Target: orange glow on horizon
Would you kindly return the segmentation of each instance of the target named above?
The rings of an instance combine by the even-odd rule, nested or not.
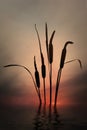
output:
[[[39,106],[39,100],[37,96],[37,94],[34,98],[33,93],[32,95],[18,96],[2,96],[0,99],[0,103],[8,106],[10,105],[13,106],[22,106],[37,105],[38,104]],[[61,92],[58,97],[58,101],[57,105],[61,106],[62,105],[68,104],[71,102],[69,100],[65,99],[64,100],[64,96],[62,99]],[[46,94],[46,106],[49,106],[49,89],[47,89]],[[41,90],[42,104],[44,104],[43,90],[42,92]],[[52,107],[54,104],[54,92],[53,94]]]

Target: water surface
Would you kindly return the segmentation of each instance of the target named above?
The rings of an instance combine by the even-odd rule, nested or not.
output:
[[[4,129],[21,130],[54,130],[66,130],[71,129],[69,130],[82,129],[87,129],[87,111],[86,113],[87,108],[80,106],[81,107],[71,106],[58,106],[58,107],[54,109],[55,108],[50,109],[49,107],[41,106],[37,106],[19,107],[10,107],[2,106],[4,107],[0,107],[0,130]]]

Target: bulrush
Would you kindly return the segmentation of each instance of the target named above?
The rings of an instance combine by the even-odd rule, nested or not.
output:
[[[73,44],[73,42],[71,41],[67,41],[64,46],[64,47],[62,51],[60,63],[60,68],[59,68],[57,77],[56,86],[55,99],[54,106],[56,106],[57,100],[58,92],[60,81],[62,70],[64,66],[66,55],[67,51],[66,48],[68,44]]]
[[[55,32],[54,30],[53,32],[50,39],[49,46],[48,55],[48,59],[50,66],[49,79],[50,77],[50,107],[52,103],[52,70],[53,56],[53,44],[52,43]]]
[[[36,60],[34,55],[34,61],[35,73],[35,77],[36,83],[38,88],[40,88],[40,82],[39,73],[37,69]]]
[[[35,79],[38,90],[38,92],[40,100],[40,105],[42,103],[41,99],[40,90],[40,80],[39,73],[37,69],[36,60],[34,55],[34,61],[35,73]]]
[[[48,65],[48,70],[49,68],[49,64],[50,66],[49,74],[50,84],[50,106],[51,108],[52,98],[52,70],[53,56],[53,44],[52,43],[55,32],[55,29],[53,32],[50,39],[49,44],[48,43],[48,30],[47,23],[45,23],[45,29],[46,43],[46,49],[47,53]]]
[[[40,105],[42,101],[41,100],[40,94],[39,94],[37,86],[35,82],[32,74],[29,69],[25,66],[17,64],[10,64],[3,66],[4,68],[11,67],[20,67],[25,69],[31,77],[33,81],[35,89],[36,89],[37,94],[39,98],[40,103]]]
[[[50,39],[49,46],[48,56],[49,62],[51,65],[53,61],[53,47],[52,42],[55,32],[54,30]]]
[[[73,42],[71,41],[67,41],[64,46],[63,50],[62,51],[60,63],[60,68],[61,70],[64,66],[64,64],[66,56],[67,51],[66,48],[68,44],[73,44]]]
[[[35,28],[37,35],[39,43],[40,54],[41,58],[41,71],[43,80],[44,92],[44,103],[46,106],[46,90],[45,85],[46,71],[46,67],[44,63],[44,57],[42,52],[40,39],[39,34],[35,23]]]
[[[49,114],[51,117],[52,96],[52,67],[54,50],[53,49],[53,40],[55,33],[55,29],[52,33],[50,39],[48,39],[49,35],[48,37],[48,30],[47,23],[45,23],[45,30],[46,44],[45,42],[46,46],[47,57],[48,63],[49,78],[50,84],[50,97]],[[78,61],[79,64],[81,69],[82,69],[82,64],[80,59],[73,59],[68,61],[64,61],[66,60],[67,49],[67,45],[72,44],[74,43],[71,41],[67,41],[64,45],[63,49],[62,49],[60,61],[59,68],[57,74],[56,88],[55,92],[54,103],[55,112],[56,111],[56,107],[57,101],[58,93],[60,82],[62,71],[64,67],[64,65],[75,61]],[[33,81],[34,85],[35,88],[39,99],[40,104],[40,108],[42,103],[40,91],[40,79],[39,72],[37,68],[36,59],[34,55],[34,64],[35,74],[34,72],[35,79],[34,79],[32,74],[29,69],[25,66],[17,64],[10,64],[3,66],[4,68],[18,66],[16,67],[21,67],[25,69],[31,77]],[[41,75],[43,80],[44,96],[44,109],[46,106],[46,89],[45,84],[46,72],[46,68],[45,61],[41,46],[41,43],[38,31],[35,23],[35,30],[37,35],[39,46],[41,61]]]
[[[48,33],[47,22],[45,25],[45,29],[46,41],[46,45],[47,57],[49,60],[48,55]]]

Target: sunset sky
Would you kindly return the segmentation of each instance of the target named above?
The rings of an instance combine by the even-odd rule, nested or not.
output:
[[[56,32],[53,41],[54,50],[53,63],[53,93],[55,92],[55,88],[56,78],[59,66],[61,53],[63,47],[66,41],[70,40],[74,42],[74,44],[67,47],[67,54],[66,61],[73,59],[77,59],[77,58],[81,60],[83,65],[83,70],[80,69],[78,62],[75,62],[65,65],[62,75],[61,80],[59,92],[59,100],[63,103],[82,103],[86,105],[87,93],[87,58],[86,60],[87,52],[87,0],[30,0],[0,0],[0,67],[0,102],[10,104],[28,104],[35,100],[35,96],[38,100],[33,83],[31,78],[25,70],[16,67],[3,69],[2,66],[8,64],[14,63],[21,64],[27,66],[34,76],[34,67],[33,63],[34,59],[34,55],[36,56],[37,66],[41,76],[41,67],[39,47],[38,41],[34,25],[36,24],[38,29],[41,40],[41,43],[45,59],[45,63],[47,66],[47,76],[46,80],[47,96],[49,99],[49,81],[47,57],[46,53],[45,38],[45,23],[47,22],[48,25],[49,37],[50,38],[52,31],[55,30]],[[43,90],[42,78],[41,80],[41,92]]]

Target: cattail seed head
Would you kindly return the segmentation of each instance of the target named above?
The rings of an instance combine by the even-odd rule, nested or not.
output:
[[[35,77],[36,83],[38,88],[40,88],[40,82],[39,73],[37,69],[36,60],[34,55],[34,61],[35,73]]]
[[[35,55],[34,57],[34,65],[36,71],[37,69],[36,62]]]
[[[41,62],[43,66],[44,64],[44,60],[43,53],[41,53]]]
[[[36,83],[38,88],[40,88],[40,83],[39,72],[37,71],[35,71],[35,77]]]
[[[49,58],[49,63],[51,64],[53,61],[53,47],[52,43],[50,44],[49,45],[49,56],[48,54]]]
[[[66,51],[65,47],[62,51],[62,52],[61,58],[60,65],[61,70],[64,66],[65,59],[66,55]]]
[[[73,44],[73,42],[71,41],[67,41],[64,46],[63,50],[62,51],[60,64],[60,68],[61,70],[64,66],[64,64],[66,56],[66,48],[68,44]]]
[[[49,44],[49,45],[48,58],[50,65],[53,61],[53,47],[52,43],[55,32],[55,30],[54,30],[51,36]]]
[[[68,44],[72,44],[75,43],[71,41],[67,41],[64,46],[64,48],[66,48]]]
[[[47,66],[43,65],[41,66],[42,76],[44,79],[46,76],[46,67]]]

